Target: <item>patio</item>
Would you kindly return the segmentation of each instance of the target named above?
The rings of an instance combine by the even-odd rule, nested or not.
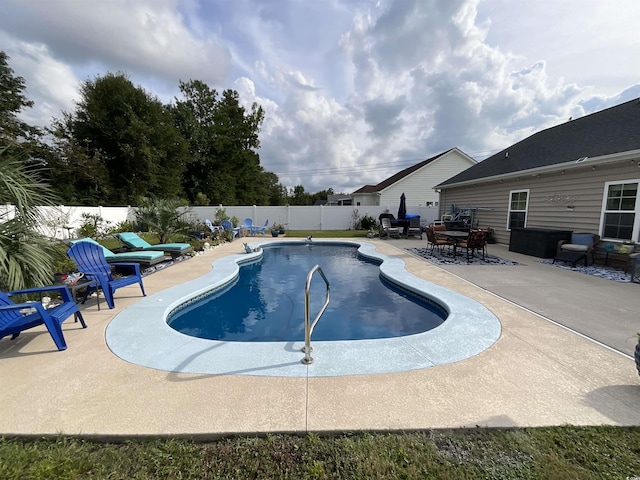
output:
[[[82,308],[88,329],[67,321],[63,326],[69,349],[59,353],[43,329],[26,332],[14,341],[0,341],[0,374],[3,386],[0,398],[5,413],[0,420],[0,434],[70,434],[103,436],[182,435],[203,438],[234,433],[410,429],[488,426],[601,425],[640,425],[640,381],[631,355],[636,342],[638,284],[614,282],[538,263],[537,258],[509,252],[505,246],[489,245],[489,253],[519,263],[515,265],[435,265],[404,249],[424,246],[425,240],[373,240],[381,252],[402,258],[411,273],[475,299],[492,311],[502,322],[502,336],[493,346],[475,357],[453,364],[402,373],[321,378],[289,378],[236,375],[193,375],[154,370],[124,362],[111,353],[104,340],[105,327],[117,312],[143,298],[133,285],[116,293],[116,310],[98,309],[94,300]],[[242,243],[236,241],[144,278],[148,295],[207,273],[214,258],[241,251]]]

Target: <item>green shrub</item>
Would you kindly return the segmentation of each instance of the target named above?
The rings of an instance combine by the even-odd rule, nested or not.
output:
[[[82,213],[82,223],[78,232],[80,237],[88,237],[96,239],[101,238],[108,233],[110,222],[106,220],[98,214],[91,214],[84,212],[86,213]]]
[[[215,213],[215,224],[217,225],[221,225],[221,222],[225,220],[229,220],[229,216],[226,214],[226,210],[223,208],[218,208]]]
[[[365,215],[360,221],[361,229],[367,230],[372,229],[376,229],[377,227],[377,221],[372,217],[368,215]]]

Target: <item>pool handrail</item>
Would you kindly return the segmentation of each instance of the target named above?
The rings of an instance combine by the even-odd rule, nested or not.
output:
[[[305,289],[305,344],[302,350],[305,354],[305,356],[301,362],[307,365],[311,364],[314,360],[311,356],[312,348],[310,344],[311,335],[315,326],[326,309],[329,303],[330,295],[330,284],[324,273],[319,265],[316,265],[308,272]],[[326,295],[324,304],[312,324],[310,322],[310,298],[310,286],[313,275],[318,270],[326,285]]]

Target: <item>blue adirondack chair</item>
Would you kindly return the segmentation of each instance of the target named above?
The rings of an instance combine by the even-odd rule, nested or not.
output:
[[[139,263],[107,263],[102,247],[98,245],[88,242],[78,242],[69,248],[67,252],[68,256],[72,258],[78,267],[79,271],[83,273],[87,279],[93,280],[97,283],[97,287],[88,287],[82,302],[84,302],[89,294],[94,290],[101,288],[110,309],[114,308],[114,292],[119,288],[138,283],[141,288],[143,296],[146,296],[141,275]],[[112,274],[111,267],[115,268],[119,271],[126,271],[131,274],[115,279]]]
[[[255,231],[253,223],[253,220],[250,218],[245,218],[243,223],[242,228],[244,228],[247,234],[251,235],[255,235]]]
[[[260,233],[261,235],[265,235],[266,230],[269,224],[269,220],[267,219],[264,224],[263,226],[254,226],[254,229],[255,233]]]
[[[82,327],[87,328],[84,320],[75,302],[66,286],[52,286],[27,289],[5,293],[0,291],[0,339],[11,334],[13,340],[23,331],[39,325],[45,325],[59,351],[67,349],[61,325],[71,314],[75,316],[76,321],[80,321]],[[24,294],[39,294],[58,292],[62,299],[62,304],[46,310],[40,302],[23,303],[15,304],[9,296]]]
[[[232,223],[228,220],[222,220],[221,225],[224,230],[228,230],[232,231],[234,239],[239,233],[240,228],[234,228]]]

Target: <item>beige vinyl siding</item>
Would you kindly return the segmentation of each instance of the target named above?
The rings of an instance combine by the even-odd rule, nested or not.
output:
[[[405,193],[407,205],[413,206],[425,205],[429,202],[439,202],[439,194],[434,190],[435,186],[465,170],[476,163],[457,151],[453,150],[402,179],[395,184],[388,187],[381,192],[380,206],[389,206],[391,211],[398,206],[399,199],[402,193]]]
[[[593,171],[591,166],[577,166],[566,171],[541,174],[539,177],[524,173],[517,179],[480,183],[475,185],[442,190],[440,213],[448,213],[452,202],[459,208],[472,206],[477,207],[488,207],[493,210],[478,209],[475,214],[479,224],[494,228],[496,240],[500,243],[509,244],[510,233],[507,228],[508,203],[510,191],[529,189],[529,203],[526,223],[528,228],[540,228],[570,230],[578,232],[602,233],[599,231],[605,182],[637,179],[640,175],[640,170],[636,164],[628,162],[598,166]],[[572,206],[573,210],[567,209]]]

